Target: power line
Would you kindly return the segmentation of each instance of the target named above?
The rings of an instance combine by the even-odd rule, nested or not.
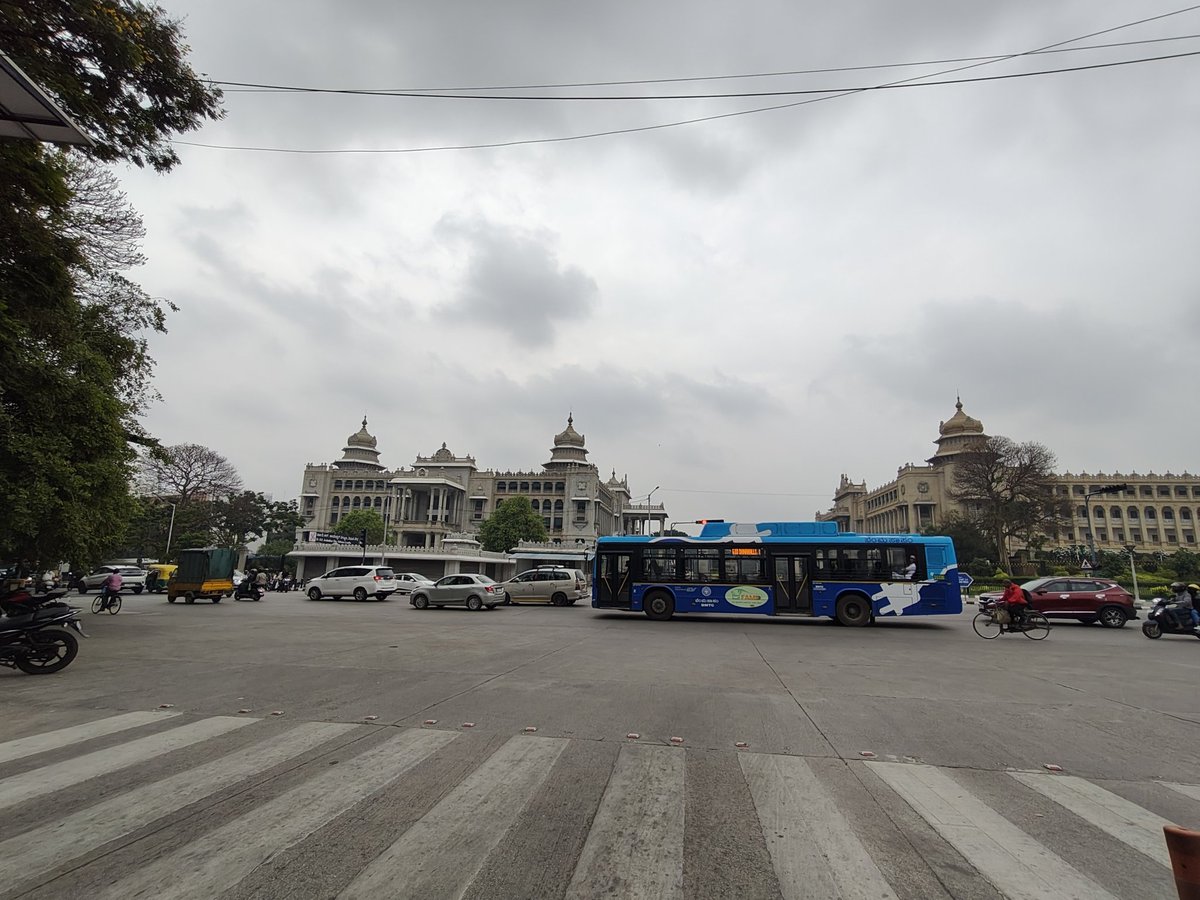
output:
[[[570,142],[619,135],[652,131],[789,108],[866,92],[909,88],[942,86],[1016,79],[1101,69],[1196,56],[1200,56],[1200,50],[1184,53],[1142,58],[1058,69],[913,83],[916,79],[933,76],[918,76],[898,82],[850,88],[750,94],[712,95],[726,97],[778,96],[817,94],[825,95],[795,102],[698,117],[670,122],[554,137],[521,139],[483,143],[407,148],[346,148],[312,149],[212,144],[179,140],[172,141],[173,144],[211,149],[315,155],[350,154],[398,154],[504,148],[519,146]]]
[[[1033,56],[1103,49],[1112,49],[1200,38],[1200,33],[1167,37],[1030,51],[1024,54],[1015,53],[882,64],[871,64],[750,73],[649,79],[509,85],[455,86],[402,88],[326,88],[208,79],[207,83],[225,88],[225,93],[259,93],[276,94],[299,93],[355,95],[366,96],[437,96],[442,93],[453,93],[455,97],[466,91],[498,91],[629,86],[751,79],[917,67],[974,62],[988,63],[1024,55]],[[653,96],[627,95],[617,99],[662,99]],[[487,99],[521,99],[510,97],[484,98]],[[701,97],[726,95],[687,95]]]
[[[917,76],[903,81],[884,84],[848,87],[694,94],[628,95],[530,95],[462,94],[398,92],[376,92],[372,95],[405,98],[466,100],[549,101],[554,102],[613,101],[639,101],[737,99],[814,95],[838,93],[854,93],[903,88],[938,86],[1010,79],[1083,71],[1200,55],[1200,50],[1175,54],[1140,58],[1029,72],[936,81],[914,81],[934,76]],[[365,92],[310,89],[315,93],[360,94]],[[998,62],[1012,57],[1003,57],[993,59]]]

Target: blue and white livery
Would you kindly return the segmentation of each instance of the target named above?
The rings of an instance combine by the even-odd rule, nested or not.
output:
[[[829,617],[847,625],[862,626],[884,617],[959,614],[962,610],[960,583],[953,543],[948,537],[905,534],[867,535],[838,532],[836,523],[811,522],[730,523],[706,523],[699,537],[603,537],[598,540],[592,582],[593,608],[645,612],[651,619],[669,619],[674,613],[724,613]]]

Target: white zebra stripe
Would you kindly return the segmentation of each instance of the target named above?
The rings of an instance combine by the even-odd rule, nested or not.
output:
[[[644,744],[629,744],[622,746],[565,897],[569,900],[588,900],[595,897],[664,900],[682,897],[685,800],[685,750]]]
[[[1196,800],[1200,800],[1200,785],[1162,782],[1163,786],[1167,787],[1177,792]]]
[[[318,746],[333,738],[354,730],[359,726],[328,723],[305,723],[280,735],[275,735],[229,755],[132,790],[0,843],[0,859],[4,860],[5,887],[11,888],[21,881],[35,876],[135,831],[145,825]]]
[[[5,763],[47,751],[61,748],[79,742],[175,717],[181,713],[161,711],[139,711],[109,717],[53,731],[0,743],[0,763]]]
[[[458,737],[458,733],[412,728],[340,764],[142,868],[126,878],[108,886],[98,897],[112,900],[202,898],[212,898],[235,885],[264,861],[296,844]]]
[[[1171,864],[1163,835],[1163,826],[1173,823],[1107,790],[1075,776],[1011,772],[1013,778],[1047,797],[1093,825],[1166,867],[1170,868]]]
[[[946,773],[930,766],[900,763],[873,762],[865,764],[906,801],[985,878],[1007,897],[1034,900],[1109,900],[1112,895],[982,802]]]
[[[372,900],[379,897],[400,898],[461,897],[490,853],[519,816],[527,803],[544,781],[568,742],[563,739],[516,736],[508,741],[359,874],[339,896],[339,900]]]
[[[78,784],[91,778],[115,772],[127,767],[255,723],[254,719],[234,717],[210,717],[109,748],[0,780],[0,808],[4,808]]]
[[[739,760],[751,793],[784,900],[820,897],[843,898],[847,900],[887,900],[896,896],[877,866],[831,798],[803,758],[762,754],[741,754]]]

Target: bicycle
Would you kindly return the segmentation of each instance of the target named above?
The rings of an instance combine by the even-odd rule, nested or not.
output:
[[[1042,640],[1049,636],[1050,630],[1049,620],[1041,613],[1031,610],[1027,610],[1021,622],[1013,623],[1009,611],[995,603],[981,605],[980,610],[973,619],[972,626],[977,635],[985,639],[994,639],[1005,633],[1021,633],[1033,640]]]
[[[119,593],[107,595],[98,595],[93,601],[91,608],[92,614],[97,614],[103,611],[107,610],[110,615],[116,615],[120,610],[122,601]]]

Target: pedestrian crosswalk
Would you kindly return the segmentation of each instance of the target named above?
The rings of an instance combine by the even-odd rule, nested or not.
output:
[[[266,896],[364,898],[520,897],[613,898],[753,897],[876,900],[930,897],[1137,898],[1173,896],[1170,862],[1161,836],[1164,824],[1200,825],[1200,785],[1091,779],[1049,772],[957,770],[907,761],[841,760],[682,747],[642,740],[585,741],[541,735],[215,716],[200,718],[158,711],[121,713],[0,743],[0,897],[195,898]],[[700,792],[721,796],[721,809],[706,803]]]

